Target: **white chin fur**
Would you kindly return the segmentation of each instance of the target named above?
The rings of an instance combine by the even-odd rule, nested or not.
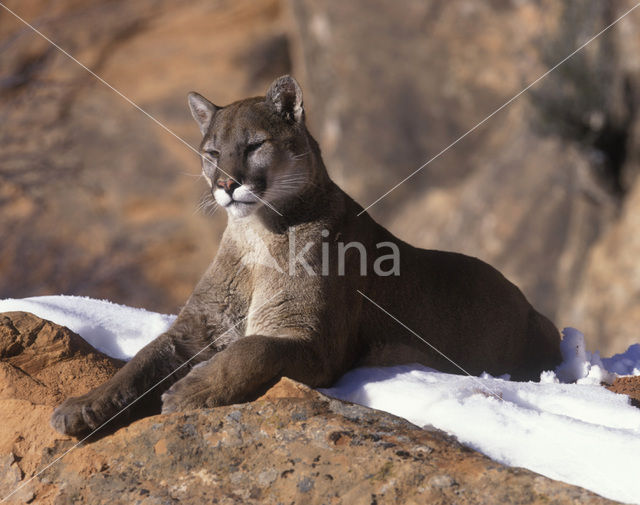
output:
[[[222,189],[215,189],[213,194],[214,198],[216,201],[221,207],[225,207],[229,205],[231,201],[231,197]]]
[[[236,218],[240,218],[245,217],[252,213],[256,209],[257,205],[255,204],[247,204],[239,202],[233,202],[225,208],[229,216]]]
[[[219,205],[224,208],[230,216],[239,218],[244,217],[250,214],[258,207],[257,203],[259,200],[256,195],[251,192],[252,191],[243,184],[234,190],[233,195],[233,201],[227,192],[220,188],[216,188],[213,193],[214,198]]]
[[[236,201],[246,203],[252,203],[260,201],[257,196],[253,191],[252,188],[248,187],[245,184],[241,185],[233,191],[233,199]]]

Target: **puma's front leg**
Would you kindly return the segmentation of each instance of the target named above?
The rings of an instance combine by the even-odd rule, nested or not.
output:
[[[97,428],[148,391],[143,401],[147,404],[151,403],[152,407],[159,410],[161,393],[186,374],[194,364],[210,357],[213,351],[201,353],[193,362],[172,373],[194,354],[189,352],[194,347],[206,345],[202,336],[182,332],[194,327],[186,328],[178,322],[172,329],[157,338],[138,352],[131,360],[108,381],[84,395],[68,399],[54,410],[51,420],[52,427],[62,433],[74,436],[81,436]]]
[[[197,366],[186,376],[174,384],[162,397],[162,412],[167,413],[236,403],[253,399],[261,394],[281,377],[286,376],[304,383],[312,387],[327,386],[335,379],[332,368],[314,342],[297,338],[251,335],[233,342],[229,347],[213,356],[210,360]]]

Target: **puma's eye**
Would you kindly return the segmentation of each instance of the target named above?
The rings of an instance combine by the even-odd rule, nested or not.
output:
[[[208,150],[204,152],[205,157],[216,160],[217,159],[218,159],[220,154],[219,151],[215,150]]]
[[[262,146],[265,142],[264,140],[262,141],[254,142],[246,145],[246,152],[249,153],[255,151]]]

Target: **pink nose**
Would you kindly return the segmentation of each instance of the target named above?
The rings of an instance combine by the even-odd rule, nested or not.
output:
[[[231,192],[234,188],[240,186],[234,180],[229,178],[230,179],[219,179],[216,183],[216,184],[219,188],[223,189],[228,192]]]

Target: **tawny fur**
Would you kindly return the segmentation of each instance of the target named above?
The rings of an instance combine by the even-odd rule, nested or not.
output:
[[[52,425],[64,434],[79,435],[94,429],[164,378],[145,398],[147,408],[132,414],[157,411],[169,412],[222,405],[253,399],[284,375],[314,387],[329,386],[348,370],[359,365],[394,364],[415,362],[456,374],[461,371],[361,295],[365,294],[469,373],[512,374],[513,379],[534,379],[541,370],[554,368],[560,360],[558,331],[548,319],[536,312],[517,287],[484,262],[461,254],[419,249],[400,241],[366,214],[358,215],[363,209],[329,179],[317,144],[305,127],[301,88],[287,75],[275,81],[265,97],[252,98],[219,108],[196,93],[189,96],[191,110],[202,132],[203,173],[219,203],[226,206],[230,218],[214,261],[202,278],[171,328],[143,349],[109,381],[82,397],[68,399],[53,414]],[[399,275],[376,276],[373,268],[377,255],[376,244],[392,241],[399,249]],[[361,275],[360,253],[348,249],[343,276],[338,272],[339,246],[359,241],[367,250],[366,275]],[[294,237],[297,245],[314,244],[303,257],[317,275],[311,275],[299,264],[290,272],[290,245]],[[322,275],[323,247],[328,256],[329,275]],[[165,380],[170,373],[208,345],[206,350]],[[235,203],[233,185],[243,187]],[[415,216],[427,225],[428,216]]]

